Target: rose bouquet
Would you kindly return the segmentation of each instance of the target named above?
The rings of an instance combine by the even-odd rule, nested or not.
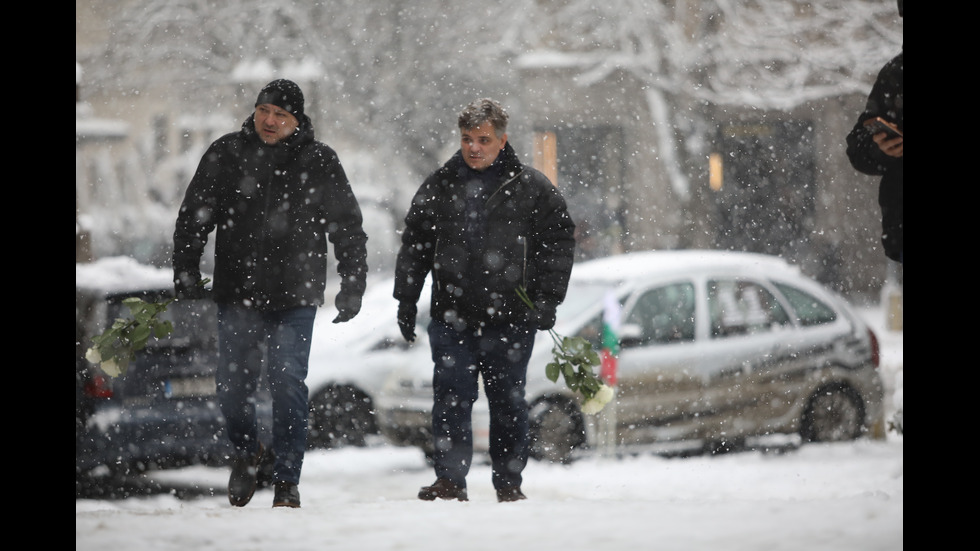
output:
[[[131,297],[123,300],[123,304],[129,308],[133,318],[117,318],[110,327],[100,335],[92,338],[93,344],[86,353],[87,360],[98,365],[108,376],[117,377],[125,374],[137,351],[142,350],[151,336],[159,339],[169,335],[173,329],[171,321],[157,319],[158,317],[174,299],[169,299],[161,302],[149,303],[137,297]]]
[[[554,344],[552,351],[553,360],[546,365],[546,377],[553,382],[557,382],[559,376],[563,377],[566,385],[569,389],[582,395],[585,401],[582,406],[582,412],[589,414],[598,413],[613,397],[613,389],[600,380],[593,369],[601,363],[599,355],[588,341],[581,337],[560,336],[553,328],[548,330]],[[530,309],[536,309],[523,287],[517,287],[517,294]]]
[[[151,336],[159,339],[167,336],[174,330],[171,321],[159,319],[160,314],[166,311],[173,298],[157,302],[147,302],[137,297],[131,297],[121,301],[132,312],[132,318],[117,318],[107,330],[92,339],[93,345],[87,350],[85,358],[89,361],[99,365],[103,372],[112,377],[124,376],[130,363],[134,358],[136,353],[144,348]],[[198,284],[202,286],[211,280],[205,279]]]

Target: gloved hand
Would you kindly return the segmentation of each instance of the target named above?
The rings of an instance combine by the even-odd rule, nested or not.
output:
[[[200,280],[195,280],[189,276],[184,275],[175,279],[175,298],[178,300],[196,300],[203,299],[208,297],[208,291]]]
[[[406,302],[400,302],[399,304],[397,317],[399,328],[404,338],[409,342],[414,342],[416,336],[415,331],[417,312],[417,308],[415,304]]]
[[[537,324],[539,330],[549,330],[554,327],[556,320],[556,307],[548,303],[539,301],[535,303],[535,309],[534,311]]]
[[[349,321],[357,315],[361,309],[362,297],[360,294],[342,290],[337,295],[335,299],[335,305],[338,310],[338,315],[333,319],[333,323],[340,323]]]

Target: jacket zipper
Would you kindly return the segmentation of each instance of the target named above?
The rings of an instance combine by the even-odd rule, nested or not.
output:
[[[523,238],[523,253],[522,280],[526,289],[527,275],[527,262],[528,260],[527,239]],[[523,173],[523,169],[502,183],[486,200],[485,205],[488,205],[491,199],[499,192],[515,180]],[[433,284],[438,290],[442,290],[441,282],[438,277],[437,270],[433,269],[432,272],[433,280]],[[441,238],[437,238],[433,253],[433,259],[438,258],[439,247]]]
[[[522,277],[523,287],[527,289],[528,249],[528,239],[522,235],[517,236],[522,240],[523,251],[522,256]],[[487,199],[486,204],[489,204],[490,200],[499,192],[520,176],[524,170],[522,169],[509,179],[502,183]]]
[[[501,190],[519,177],[523,173],[523,169],[517,173],[512,177],[501,184],[487,199],[485,204],[489,204],[490,200]]]
[[[257,236],[259,243],[258,251],[259,255],[256,260],[256,274],[255,289],[263,291],[259,286],[262,280],[261,273],[267,270],[266,262],[267,234],[266,228],[268,227],[269,215],[272,199],[273,181],[275,178],[276,168],[273,169],[266,184],[261,230],[261,235]],[[260,297],[255,297],[257,301]]]
[[[519,236],[522,240],[523,250],[522,259],[523,257],[522,272],[522,280],[524,289],[527,289],[528,253],[528,240],[526,236]]]

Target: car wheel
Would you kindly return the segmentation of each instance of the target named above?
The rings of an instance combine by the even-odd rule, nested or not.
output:
[[[561,463],[570,463],[573,451],[585,443],[585,430],[582,415],[575,404],[566,400],[553,400],[547,399],[536,402],[529,410],[530,434],[530,456],[537,460]]]
[[[804,442],[832,442],[854,440],[861,435],[864,423],[864,405],[859,395],[847,385],[833,385],[820,388],[811,396],[804,411],[801,424],[801,435]]]
[[[307,447],[311,449],[340,447],[347,445],[362,446],[366,445],[366,435],[378,433],[371,401],[363,392],[348,386],[328,386],[317,392],[310,400],[309,430]]]

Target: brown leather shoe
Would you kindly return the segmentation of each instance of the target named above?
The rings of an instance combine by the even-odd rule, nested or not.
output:
[[[461,501],[468,501],[466,488],[455,484],[447,479],[439,478],[432,485],[421,488],[418,494],[419,499],[429,501],[435,500],[436,498],[449,500],[454,499]]]
[[[496,490],[498,502],[511,502],[528,499],[522,492],[519,487],[508,487]]]

